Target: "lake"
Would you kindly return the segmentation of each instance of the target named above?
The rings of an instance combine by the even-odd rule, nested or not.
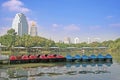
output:
[[[113,62],[97,62],[93,63],[81,62],[70,62],[60,63],[55,66],[46,66],[32,67],[34,68],[28,67],[0,67],[0,80],[120,80],[120,62],[119,64],[120,57],[119,60],[115,58],[113,58]]]

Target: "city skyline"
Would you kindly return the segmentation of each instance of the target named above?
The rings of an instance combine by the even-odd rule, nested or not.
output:
[[[91,40],[92,39],[96,38],[96,40],[104,41],[105,40],[114,40],[118,38],[120,38],[120,31],[119,33],[120,27],[120,13],[119,8],[120,10],[120,4],[119,6],[120,1],[118,0],[90,0],[92,1],[86,0],[62,0],[58,1],[54,0],[39,0],[35,1],[33,0],[29,1],[25,0],[0,0],[0,35],[6,34],[5,33],[6,31],[11,28],[12,24],[12,21],[16,13],[24,13],[26,16],[29,24],[32,21],[36,22],[37,27],[38,31],[38,36],[41,36],[46,38],[51,39],[58,42],[60,40],[64,41],[65,36],[66,37],[70,37],[72,41],[75,37],[79,37],[80,41],[81,42],[86,41],[87,43],[88,39],[88,36]]]

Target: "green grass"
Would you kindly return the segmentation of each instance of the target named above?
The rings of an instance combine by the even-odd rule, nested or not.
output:
[[[27,53],[26,51],[17,52],[7,51],[1,51],[1,54],[4,55],[15,55],[22,54],[20,55],[24,54],[28,54]]]
[[[23,67],[28,68],[31,67],[29,68],[33,67],[31,68],[36,67],[50,67],[58,65],[63,65],[64,63],[65,62],[60,62],[58,63],[32,63],[20,64],[2,64],[1,67],[6,67],[11,68],[18,67],[16,68]]]

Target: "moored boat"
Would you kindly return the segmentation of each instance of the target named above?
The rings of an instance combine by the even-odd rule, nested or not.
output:
[[[23,55],[21,58],[21,62],[19,63],[29,63],[29,59],[28,55]]]
[[[97,60],[97,56],[93,54],[91,56],[90,54],[90,58],[89,56],[91,62],[95,62]]]
[[[37,56],[35,55],[30,55],[28,56],[29,60],[30,63],[34,63],[39,62],[37,60]]]
[[[61,62],[64,61],[62,62],[66,61],[66,58],[64,56],[58,54],[56,57],[57,61]]]
[[[17,57],[13,55],[11,55],[10,58],[10,64],[16,64],[17,62]]]
[[[66,57],[66,61],[72,61],[73,59],[74,58],[70,55],[67,55]]]
[[[43,62],[48,62],[49,60],[47,56],[48,56],[48,54],[44,54],[39,57],[42,63]]]
[[[76,61],[80,61],[81,60],[81,56],[77,54],[77,55],[74,56],[75,60]]]
[[[105,59],[105,58],[102,54],[98,54],[97,59],[99,61],[104,61]]]
[[[57,60],[56,56],[58,55],[55,54],[51,54],[47,55],[47,57],[50,63],[51,62],[55,62]]]
[[[89,59],[90,58],[86,55],[82,55],[81,59],[82,57],[82,61],[88,61]]]
[[[108,61],[112,61],[112,56],[109,54],[108,53],[105,57],[105,61],[110,62]]]

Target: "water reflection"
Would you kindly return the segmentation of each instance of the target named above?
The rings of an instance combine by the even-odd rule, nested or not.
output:
[[[89,63],[85,62],[79,63],[74,63],[70,62],[68,63],[63,63],[65,64],[61,66],[61,64],[59,67],[59,65],[51,67],[44,67],[28,68],[13,68],[3,69],[5,68],[0,69],[0,80],[30,80],[32,78],[36,78],[42,76],[40,77],[45,76],[51,76],[66,75],[71,75],[86,74],[99,74],[108,73],[112,73],[108,70],[106,69],[112,65],[112,62],[105,62]]]

